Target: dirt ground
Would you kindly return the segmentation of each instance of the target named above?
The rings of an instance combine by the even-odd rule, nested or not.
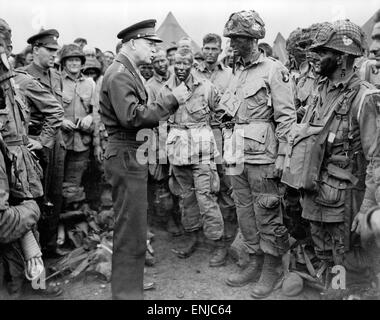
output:
[[[155,251],[156,264],[152,267],[145,267],[145,282],[155,282],[155,288],[144,292],[144,299],[149,300],[246,300],[251,300],[250,293],[251,285],[241,288],[233,288],[226,285],[224,281],[230,273],[237,271],[239,268],[230,256],[226,265],[218,268],[209,268],[208,263],[210,248],[204,242],[193,255],[186,259],[180,259],[170,250],[177,244],[184,240],[183,236],[175,238],[161,228],[152,227],[155,236],[152,244]],[[64,295],[54,299],[76,300],[111,300],[111,285],[92,275],[82,275],[72,280],[64,278],[55,279],[64,290]],[[319,295],[316,291],[306,288],[299,296],[290,298],[281,294],[281,289],[274,292],[268,299],[291,299],[302,300],[319,299]],[[0,279],[0,300],[9,299],[2,285]],[[34,295],[25,295],[22,299],[45,299]]]

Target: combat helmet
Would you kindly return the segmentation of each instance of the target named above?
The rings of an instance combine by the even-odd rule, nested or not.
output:
[[[345,20],[339,20],[333,23],[325,22],[319,27],[312,44],[310,50],[316,51],[320,48],[326,48],[341,52],[345,54],[354,56],[358,57],[363,55],[363,49],[365,46],[365,36],[361,28],[347,19]]]
[[[77,57],[81,59],[82,66],[83,64],[84,66],[86,59],[86,58],[83,52],[78,45],[74,44],[67,44],[69,45],[64,45],[62,49],[60,51],[60,62],[63,67],[64,63],[64,60],[68,58],[75,57]]]
[[[265,25],[258,13],[253,10],[247,11],[242,11],[231,14],[229,18],[224,27],[223,36],[228,37],[239,36],[243,36],[251,38],[259,39],[263,39],[265,36]]]

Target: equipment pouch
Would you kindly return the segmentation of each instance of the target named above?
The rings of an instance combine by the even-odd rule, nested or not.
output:
[[[319,188],[317,197],[315,199],[316,202],[322,205],[330,207],[338,207],[343,205],[345,201],[345,193],[349,183],[345,180],[340,179],[332,175],[327,171],[321,171],[321,177],[319,183]]]

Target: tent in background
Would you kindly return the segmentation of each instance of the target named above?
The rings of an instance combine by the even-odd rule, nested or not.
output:
[[[169,12],[164,21],[157,30],[157,34],[163,41],[162,45],[165,49],[174,42],[177,44],[179,40],[183,37],[187,37],[192,38],[188,36],[188,35],[179,24],[172,12]],[[192,44],[194,53],[201,50],[199,46],[192,39]]]
[[[362,27],[362,29],[366,35],[366,38],[368,46],[370,46],[372,42],[371,36],[374,24],[375,24],[375,20],[376,12],[375,13]]]
[[[284,65],[288,59],[288,54],[286,50],[286,41],[285,39],[280,32],[279,32],[276,37],[273,44],[273,53],[274,57],[278,58]]]

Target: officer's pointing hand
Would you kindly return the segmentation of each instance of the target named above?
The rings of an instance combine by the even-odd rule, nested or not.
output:
[[[183,104],[185,102],[189,99],[191,94],[183,82],[181,82],[181,84],[177,87],[172,90],[172,94],[174,95],[177,100],[179,104]]]

